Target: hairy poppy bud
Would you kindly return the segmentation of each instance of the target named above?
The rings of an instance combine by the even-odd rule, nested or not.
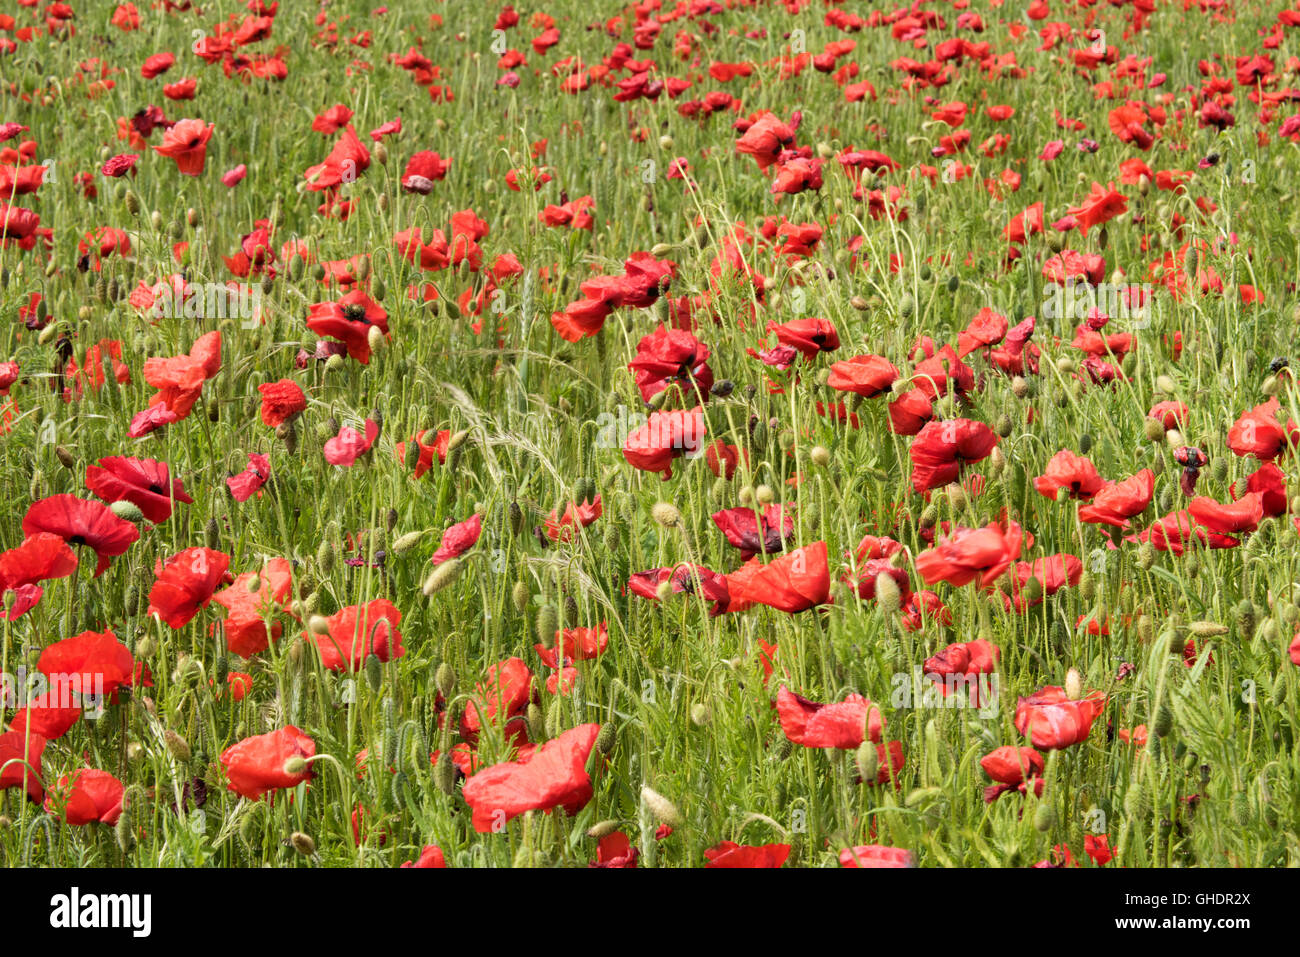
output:
[[[120,518],[133,523],[138,524],[144,520],[143,514],[140,508],[131,502],[124,499],[113,503],[109,507],[112,512]]]
[[[901,592],[898,584],[892,576],[882,571],[875,578],[875,592],[878,603],[885,614],[891,617],[899,612],[901,608]]]
[[[403,555],[410,550],[423,539],[425,535],[425,531],[414,531],[405,534],[396,539],[392,544],[391,551],[397,555]]]
[[[133,191],[128,190],[124,198],[125,205],[129,213],[133,216],[137,216],[141,213],[142,205],[138,195]]]
[[[455,581],[462,572],[464,563],[461,558],[452,558],[438,566],[426,578],[422,586],[423,593],[427,598],[432,596]]]
[[[367,655],[364,665],[364,669],[367,682],[373,692],[378,693],[382,687],[383,676],[382,663],[377,655],[373,654]]]
[[[654,818],[660,822],[676,829],[681,827],[684,822],[680,812],[676,806],[665,797],[647,786],[643,786],[641,790],[641,799]]]
[[[289,843],[301,856],[310,857],[314,855],[316,850],[316,846],[314,840],[308,835],[302,832],[295,832],[291,835]]]
[[[187,742],[175,730],[167,729],[164,733],[164,741],[169,752],[180,764],[188,764],[192,758],[191,750]]]
[[[1057,815],[1053,804],[1049,801],[1043,801],[1038,804],[1033,821],[1035,829],[1044,833],[1050,831],[1055,825],[1057,821]]]
[[[831,459],[830,451],[823,446],[818,445],[812,448],[808,456],[813,463],[820,468],[825,468],[829,466]]]
[[[712,716],[711,710],[707,704],[700,702],[692,706],[690,712],[690,719],[692,723],[698,727],[703,727],[710,723]]]
[[[1067,696],[1070,700],[1075,701],[1079,700],[1082,696],[1082,681],[1080,673],[1074,668],[1070,668],[1067,673],[1064,686]]]
[[[666,528],[675,528],[681,523],[681,516],[679,510],[671,504],[666,502],[658,502],[651,508],[651,516],[656,523]]]
[[[859,776],[864,783],[870,783],[877,780],[879,769],[879,753],[875,744],[868,740],[863,742],[858,748],[855,757],[855,762]]]
[[[556,631],[559,627],[559,615],[557,609],[549,603],[543,605],[538,612],[535,620],[536,640],[546,648],[551,648],[554,644]]]
[[[756,487],[754,495],[759,504],[764,505],[771,505],[775,500],[775,492],[770,486],[763,484]]]

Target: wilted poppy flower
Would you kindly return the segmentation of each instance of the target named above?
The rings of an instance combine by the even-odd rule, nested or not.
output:
[[[1022,541],[1022,530],[1016,522],[1009,522],[1005,525],[993,522],[980,529],[957,528],[937,546],[919,555],[914,566],[928,584],[944,581],[957,587],[978,580],[981,587],[989,587],[1003,575],[1020,554]]]
[[[763,507],[756,513],[753,508],[743,507],[722,510],[713,514],[712,519],[733,547],[740,549],[742,561],[747,561],[757,554],[772,554],[783,550],[787,541],[794,535],[794,520],[783,505],[773,503]]]
[[[658,589],[667,582],[674,594],[698,594],[704,601],[713,603],[710,612],[713,617],[728,611],[739,611],[753,603],[738,600],[732,593],[729,582],[733,577],[739,582],[741,577],[739,572],[732,576],[724,576],[700,566],[683,563],[676,566],[659,568],[633,573],[627,582],[627,590],[648,600],[655,601],[659,599]],[[743,567],[752,573],[763,568],[756,559]]]
[[[0,791],[14,787],[24,787],[29,800],[40,804],[44,796],[41,760],[47,741],[38,734],[22,732],[0,732]]]
[[[586,765],[601,727],[593,723],[578,726],[545,743],[518,761],[500,763],[477,772],[464,783],[462,795],[473,811],[472,823],[475,830],[481,833],[501,831],[509,820],[529,810],[547,811],[560,806],[571,816],[587,805],[594,793]]]
[[[1104,693],[1095,691],[1080,699],[1071,699],[1062,687],[1047,686],[1027,697],[1018,698],[1014,722],[1018,732],[1029,736],[1033,747],[1043,749],[1063,749],[1079,743],[1087,738],[1093,722],[1107,703]]]
[[[88,768],[77,771],[71,776],[64,774],[46,796],[45,808],[48,813],[55,814],[61,810],[61,815],[68,825],[77,826],[93,823],[116,824],[122,810],[124,784],[108,772]]]
[[[791,848],[788,844],[770,844],[758,846],[746,846],[725,840],[703,852],[708,861],[705,868],[781,868],[788,858]]]
[[[909,868],[915,866],[911,853],[905,849],[880,845],[860,845],[841,850],[838,860],[841,868]]]
[[[147,615],[156,614],[173,629],[181,628],[211,601],[216,588],[231,579],[227,572],[230,559],[227,554],[204,547],[193,547],[178,553],[167,560],[150,591]]]
[[[793,614],[828,602],[830,597],[830,583],[826,542],[819,541],[785,554],[766,565],[760,566],[741,583],[736,581],[731,587],[732,600],[748,601],[766,605],[787,613]]]
[[[378,437],[380,429],[378,423],[367,417],[364,424],[364,434],[351,426],[341,426],[338,435],[327,440],[324,445],[324,456],[327,462],[332,465],[345,467],[353,465],[357,459],[369,451]]]
[[[269,733],[248,737],[227,749],[220,755],[220,762],[226,769],[229,790],[247,799],[256,800],[269,791],[292,788],[313,777],[308,760],[316,755],[316,745],[313,739],[296,727],[291,725]]]
[[[439,547],[431,558],[432,564],[437,565],[463,554],[476,544],[481,534],[482,516],[476,513],[463,522],[452,525],[444,531]]]
[[[1067,450],[1062,450],[1054,455],[1049,462],[1044,474],[1034,479],[1034,486],[1039,493],[1054,500],[1061,488],[1067,489],[1071,498],[1089,500],[1107,484],[1090,460]]]
[[[389,600],[380,598],[361,605],[346,606],[326,619],[328,631],[324,634],[308,633],[309,638],[319,650],[323,666],[336,672],[357,671],[369,655],[374,654],[382,663],[403,657],[406,653],[398,626],[402,617],[401,613]]]
[[[412,439],[419,451],[414,470],[414,478],[419,478],[429,471],[436,457],[439,464],[445,464],[447,458],[451,436],[450,430],[440,430],[435,433],[431,430],[421,430]],[[406,455],[407,443],[400,442],[395,445],[396,454],[400,460],[405,461]],[[431,437],[432,441],[425,441]]]
[[[159,154],[175,160],[180,173],[189,176],[199,176],[204,170],[207,144],[213,134],[214,124],[210,123],[206,125],[199,119],[182,119],[165,131],[161,145],[153,147]]]
[[[123,554],[141,534],[135,525],[117,516],[106,505],[66,494],[59,494],[37,501],[29,507],[22,524],[24,534],[31,536],[45,531],[59,536],[71,545],[87,545],[95,552],[98,560],[95,572],[96,578],[107,569],[113,557]]]
[[[878,708],[867,699],[857,694],[850,694],[841,702],[826,704],[815,703],[792,692],[783,685],[778,692],[776,704],[783,731],[791,742],[808,747],[848,749],[859,747],[865,740],[878,743],[886,724]]]
[[[171,516],[174,502],[190,504],[194,501],[185,491],[180,479],[171,479],[167,464],[156,460],[114,456],[100,459],[98,465],[87,466],[86,485],[91,492],[107,503],[125,500],[137,506],[146,520],[155,524],[163,524]]]

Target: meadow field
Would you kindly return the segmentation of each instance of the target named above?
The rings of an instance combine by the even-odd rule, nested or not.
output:
[[[0,13],[0,864],[12,867],[1275,867],[1300,865],[1300,484],[1294,339],[1300,320],[1300,6],[1220,0],[1087,0],[515,2],[15,2]]]

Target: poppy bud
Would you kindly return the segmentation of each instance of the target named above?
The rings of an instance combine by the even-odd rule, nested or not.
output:
[[[647,786],[643,786],[641,790],[641,800],[659,823],[667,825],[676,829],[682,827],[684,822],[680,812],[674,804],[665,797]]]
[[[507,513],[509,526],[513,534],[518,535],[524,530],[524,524],[525,516],[520,506],[516,501],[512,501],[507,508]]]
[[[1012,379],[1011,385],[1011,389],[1014,395],[1018,398],[1024,399],[1029,395],[1031,390],[1029,382],[1021,376],[1017,376]]]
[[[143,514],[140,508],[133,503],[126,500],[121,500],[112,503],[109,507],[112,512],[120,518],[133,523],[138,524],[144,520]]]
[[[1074,668],[1070,668],[1067,673],[1064,687],[1068,698],[1073,701],[1081,700],[1082,695],[1082,681],[1080,673]]]
[[[176,761],[182,764],[188,764],[192,758],[190,746],[178,733],[168,728],[164,733],[164,741],[168,750]]]
[[[910,293],[904,295],[900,302],[899,309],[899,313],[902,318],[906,319],[911,317],[915,310],[915,300]]]
[[[565,627],[578,627],[580,614],[578,604],[575,597],[571,594],[565,596],[563,605],[564,607],[564,617]]]
[[[381,351],[386,344],[387,340],[378,326],[371,326],[367,335],[368,345],[372,353]]]
[[[462,572],[464,562],[459,558],[452,558],[438,566],[426,578],[422,586],[422,592],[427,598],[432,596],[455,581]]]
[[[289,843],[301,856],[310,857],[314,855],[316,851],[316,846],[314,840],[308,835],[302,832],[295,832],[291,835]]]
[[[681,516],[679,510],[671,504],[666,502],[658,502],[651,508],[651,515],[654,521],[665,528],[675,528],[681,523]]]
[[[958,483],[949,484],[945,489],[946,496],[950,506],[954,512],[961,512],[966,510],[969,505],[969,498],[964,488]]]
[[[538,611],[535,621],[536,637],[538,642],[546,648],[551,648],[554,643],[556,633],[559,627],[559,617],[558,612],[554,606],[548,603],[543,605]]]
[[[1049,801],[1043,801],[1038,804],[1033,821],[1035,829],[1044,833],[1050,831],[1057,824],[1057,815],[1053,804]]]
[[[769,505],[773,503],[775,499],[775,492],[770,486],[763,484],[756,487],[754,491],[754,496],[760,505]]]
[[[296,453],[297,445],[297,431],[292,421],[283,422],[276,426],[275,431],[275,436],[283,442],[287,453],[291,456]]]
[[[364,665],[364,669],[367,682],[373,692],[377,694],[382,689],[383,676],[382,663],[378,656],[372,653],[367,656]]]
[[[322,575],[327,576],[332,572],[335,561],[335,550],[332,542],[328,540],[323,540],[319,546],[316,555],[316,563]]]
[[[376,277],[372,280],[371,289],[371,297],[377,301],[382,302],[386,296],[386,285],[381,277]],[[381,196],[381,200],[387,197]]]
[[[664,581],[659,583],[656,589],[656,599],[661,602],[668,601],[674,593],[671,581]]]
[[[1184,270],[1187,277],[1194,279],[1197,275],[1199,271],[1199,251],[1194,247],[1190,247],[1186,254],[1184,262]]]
[[[129,854],[136,847],[136,841],[134,829],[132,822],[132,815],[124,809],[118,819],[114,829],[116,841],[122,854]]]
[[[142,206],[141,202],[137,194],[128,190],[124,198],[125,205],[129,213],[134,216],[138,216],[141,212]]]
[[[391,550],[395,555],[403,555],[421,541],[425,534],[425,531],[415,531],[404,534],[393,542]]]
[[[822,446],[815,446],[811,451],[809,456],[813,464],[821,468],[825,468],[829,466],[831,458],[829,450]]]
[[[700,702],[693,705],[690,711],[690,719],[693,724],[698,727],[702,727],[706,726],[710,723],[712,716],[711,710],[707,704]]]
[[[1249,827],[1252,822],[1250,810],[1249,801],[1244,791],[1237,791],[1233,795],[1231,804],[1233,815],[1238,824],[1243,827]]]
[[[1080,577],[1079,588],[1079,592],[1084,601],[1089,602],[1093,601],[1096,597],[1097,589],[1096,581],[1092,574],[1086,572]]]
[[[619,829],[621,825],[620,821],[613,819],[607,819],[597,823],[588,829],[586,833],[589,837],[599,840],[613,833]]]

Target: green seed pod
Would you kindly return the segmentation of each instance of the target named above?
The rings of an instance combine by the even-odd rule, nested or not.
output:
[[[215,517],[210,517],[205,525],[205,543],[206,547],[212,550],[218,550],[220,547],[220,541],[219,526]]]
[[[617,553],[622,545],[621,532],[617,524],[610,523],[605,526],[604,539],[605,549],[612,554]]]
[[[901,298],[899,306],[899,313],[902,319],[909,319],[915,311],[915,301],[912,295],[908,293]]]
[[[1152,729],[1157,737],[1163,738],[1169,734],[1173,726],[1173,713],[1167,703],[1162,702],[1156,713],[1152,726]]]
[[[595,748],[603,755],[608,756],[612,751],[616,743],[617,733],[617,728],[613,723],[607,722],[601,726],[595,744]]]
[[[960,285],[960,278],[957,274],[953,274],[948,278],[947,287],[949,293],[956,293]]]

